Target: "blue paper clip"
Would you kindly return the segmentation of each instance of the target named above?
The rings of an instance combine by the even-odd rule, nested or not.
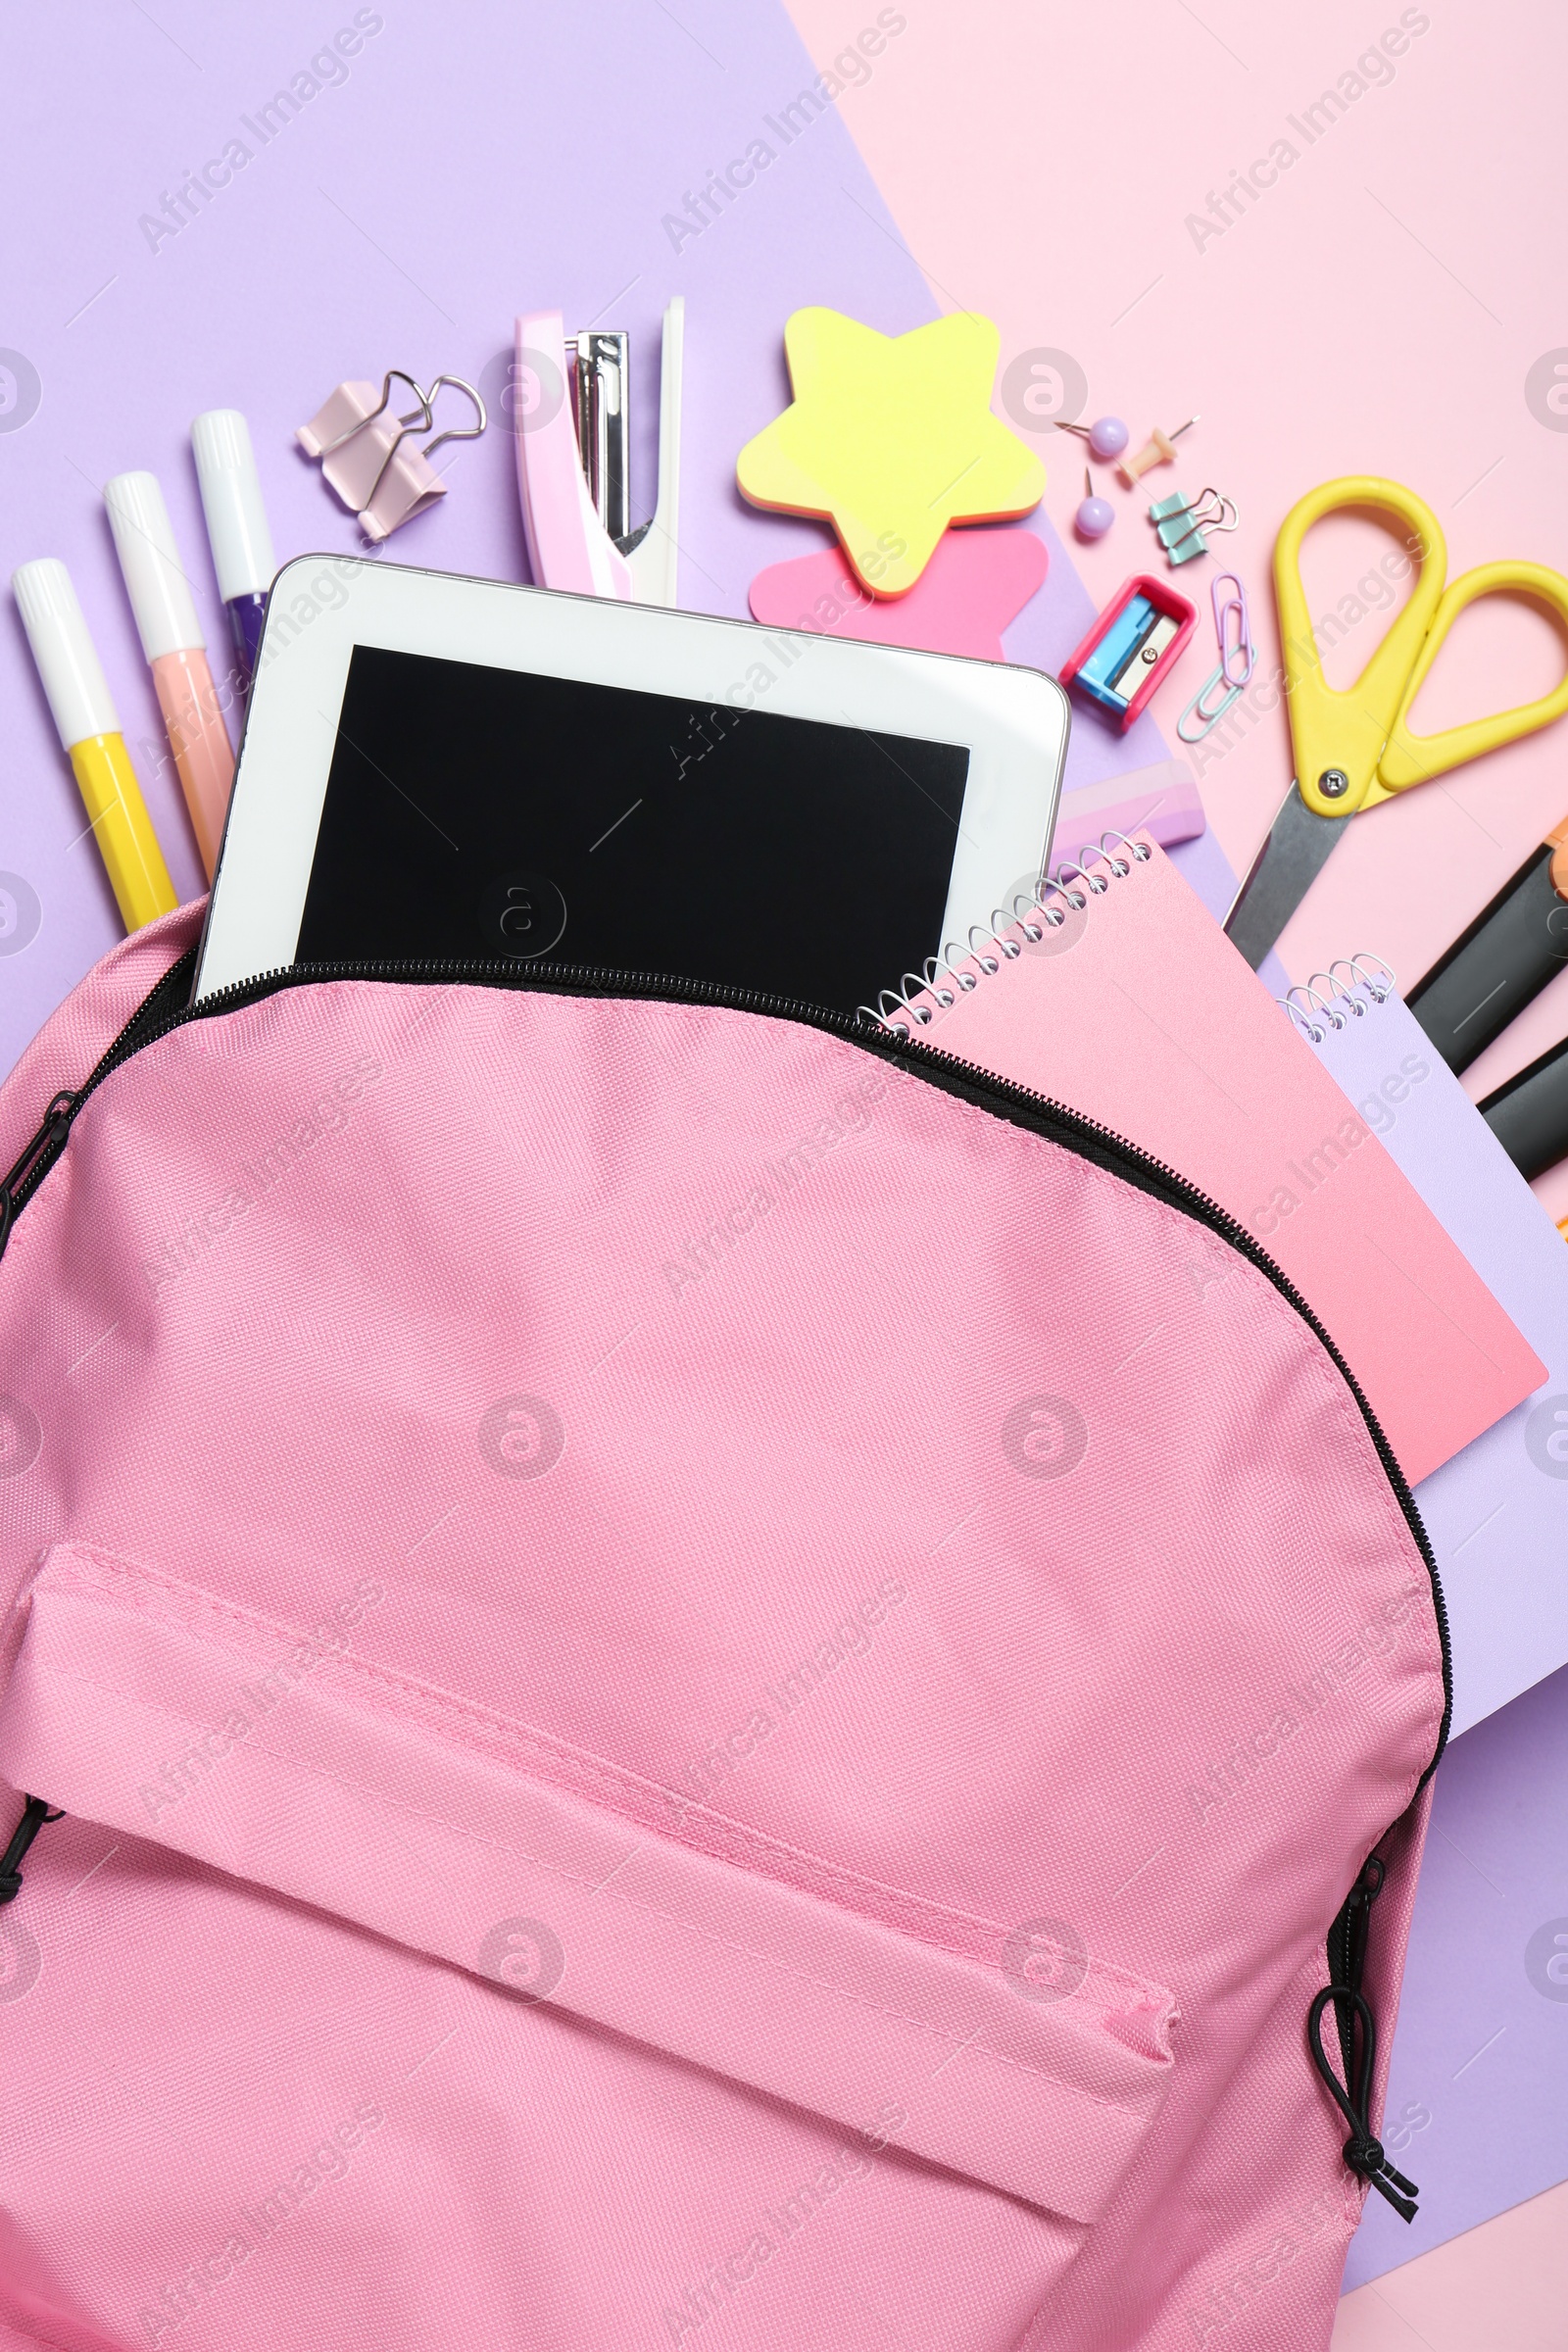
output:
[[[1233,572],[1218,575],[1211,585],[1211,598],[1220,657],[1219,666],[1210,675],[1178,719],[1176,729],[1179,739],[1190,746],[1202,740],[1230,709],[1251,677],[1254,659],[1245,588]],[[1210,701],[1217,690],[1221,698],[1215,704]],[[1189,724],[1196,717],[1196,728]]]

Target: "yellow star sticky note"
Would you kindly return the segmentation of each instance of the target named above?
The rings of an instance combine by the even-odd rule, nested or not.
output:
[[[830,517],[854,571],[867,590],[881,598],[905,595],[920,577],[949,524],[1019,517],[1039,504],[1047,478],[1039,459],[990,410],[1001,338],[993,322],[961,312],[889,337],[826,307],[796,311],[784,329],[793,404],[744,447],[737,464],[738,486],[755,506]]]

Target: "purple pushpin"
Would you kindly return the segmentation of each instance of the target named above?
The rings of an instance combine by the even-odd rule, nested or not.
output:
[[[1107,533],[1115,520],[1115,512],[1109,502],[1094,493],[1091,473],[1086,467],[1085,474],[1086,495],[1075,512],[1075,527],[1080,537],[1089,540],[1098,540]]]
[[[1126,423],[1116,416],[1106,416],[1098,419],[1088,429],[1078,424],[1067,424],[1060,426],[1085,438],[1094,457],[1101,462],[1107,462],[1119,456],[1127,446],[1130,435]]]

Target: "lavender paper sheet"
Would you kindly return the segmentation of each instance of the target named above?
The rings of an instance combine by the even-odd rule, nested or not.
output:
[[[1457,1740],[1441,1764],[1406,1961],[1382,2135],[1395,2163],[1421,2185],[1419,2216],[1408,2228],[1375,2195],[1349,2249],[1344,2283],[1348,2292],[1568,2178],[1568,1669],[1546,1679]]]
[[[121,468],[151,467],[163,483],[217,668],[228,659],[189,450],[189,420],[204,408],[235,405],[249,417],[279,564],[303,552],[367,553],[356,525],[292,440],[339,380],[402,368],[466,375],[498,403],[517,311],[560,304],[571,324],[624,325],[634,338],[634,495],[651,498],[657,450],[659,318],[671,293],[687,296],[682,595],[688,607],[741,614],[754,571],[813,542],[811,526],[749,510],[733,488],[734,453],[787,398],[780,330],[794,306],[828,301],[892,331],[929,318],[933,303],[833,107],[786,137],[762,129],[814,76],[783,9],[609,0],[592,14],[480,1],[450,18],[346,0],[286,0],[250,12],[171,0],[150,12],[88,0],[71,16],[71,170],[59,171],[61,49],[59,21],[24,12],[9,19],[0,116],[11,172],[4,343],[20,347],[38,380],[36,413],[0,418],[0,573],[41,553],[67,559],[100,650],[155,824],[182,898],[204,883],[113,552],[100,485]],[[8,594],[0,617],[0,864],[30,883],[42,914],[35,938],[0,962],[0,1067],[120,931],[117,916]],[[508,580],[528,578],[510,430],[500,421],[480,441],[440,452],[449,495],[389,542],[390,561]],[[774,161],[698,232],[672,228],[712,169],[765,136]],[[323,570],[322,603],[342,592]]]
[[[445,368],[501,391],[516,311],[560,304],[571,324],[623,324],[634,338],[634,499],[651,496],[656,459],[659,318],[671,293],[687,297],[681,603],[742,617],[755,572],[823,543],[819,525],[748,509],[734,487],[735,453],[788,399],[781,329],[796,306],[828,303],[892,333],[927,320],[936,307],[834,108],[796,104],[815,74],[782,7],[606,0],[587,30],[578,12],[478,1],[450,20],[349,0],[282,0],[261,12],[168,0],[154,12],[86,0],[70,18],[70,170],[59,141],[60,22],[44,11],[10,16],[0,116],[9,172],[0,364],[0,576],[34,555],[60,555],[71,565],[177,890],[188,899],[204,884],[113,552],[100,488],[118,470],[150,466],[163,484],[217,670],[229,661],[188,448],[190,418],[207,407],[237,406],[249,416],[279,564],[303,552],[365,553],[355,524],[291,440],[338,381],[402,366],[425,380]],[[118,919],[9,595],[0,597],[0,888],[11,893],[0,948],[0,1070],[119,932]],[[450,494],[391,541],[391,560],[506,580],[528,578],[509,431],[440,453]],[[1052,573],[1007,639],[1010,659],[1052,666],[1081,634],[1090,600],[1043,517]],[[1147,719],[1124,740],[1079,724],[1068,782],[1150,762],[1164,750]],[[760,142],[772,158],[724,204],[697,202],[713,170]],[[1217,846],[1202,840],[1181,854],[1191,881],[1220,910],[1232,884]]]

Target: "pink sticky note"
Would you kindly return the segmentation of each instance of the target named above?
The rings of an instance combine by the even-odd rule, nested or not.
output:
[[[1050,562],[1046,545],[1026,529],[977,527],[949,531],[912,590],[897,600],[879,600],[866,594],[837,547],[765,568],[752,583],[749,598],[753,617],[766,626],[798,628],[839,637],[999,661],[1004,659],[1002,634],[1042,584]]]

